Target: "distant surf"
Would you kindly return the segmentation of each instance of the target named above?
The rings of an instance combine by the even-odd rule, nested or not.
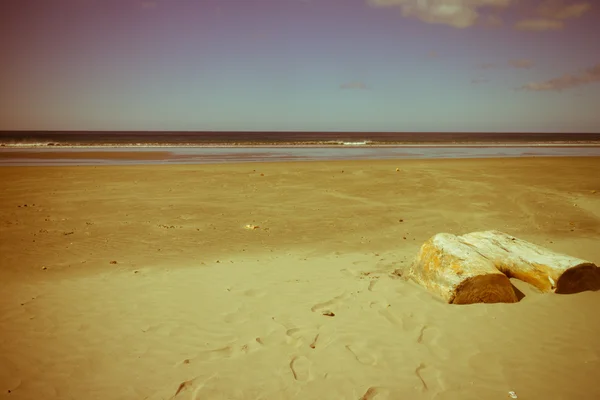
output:
[[[600,133],[535,133],[455,132],[286,132],[171,132],[163,131],[159,132],[77,131],[0,131],[0,147],[128,147],[200,147],[211,146],[220,147],[273,146],[336,147],[418,146],[478,146],[521,145],[552,145],[556,146],[575,145],[600,145]]]

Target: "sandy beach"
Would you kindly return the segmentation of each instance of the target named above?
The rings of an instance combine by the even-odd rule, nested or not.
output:
[[[458,233],[496,229],[563,253],[600,264],[600,157],[507,159],[342,161],[191,165],[0,167],[0,399],[212,399],[402,399],[471,400],[510,398],[509,391],[524,400],[599,399],[600,358],[600,292],[585,292],[572,295],[542,294],[523,282],[513,282],[526,296],[517,304],[447,305],[401,275],[425,240],[439,232]]]

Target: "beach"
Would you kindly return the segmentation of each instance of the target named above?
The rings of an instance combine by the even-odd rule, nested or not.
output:
[[[597,377],[600,366],[599,318],[600,292],[586,292],[570,295],[542,294],[524,282],[512,281],[526,296],[517,304],[448,305],[402,276],[423,243],[439,231],[457,234],[496,229],[556,251],[600,264],[600,157],[555,157],[545,158],[360,160],[166,165],[7,166],[0,171],[0,399],[416,399],[506,399],[512,391],[520,399],[600,399]]]

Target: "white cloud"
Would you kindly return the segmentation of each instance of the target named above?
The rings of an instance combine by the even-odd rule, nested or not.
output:
[[[367,0],[367,4],[374,7],[396,7],[400,9],[403,16],[416,18],[428,23],[432,23],[443,24],[458,28],[466,28],[475,25],[480,18],[480,11],[484,8],[505,8],[515,2],[515,0]],[[495,24],[499,24],[499,18],[493,16],[491,22]]]
[[[515,28],[519,30],[541,31],[556,30],[560,30],[564,28],[564,22],[561,20],[554,20],[548,19],[537,18],[533,19],[526,19],[519,21],[515,24]]]
[[[367,4],[373,7],[398,9],[404,17],[415,18],[427,23],[442,24],[458,28],[467,28],[475,25],[486,26],[503,26],[503,21],[498,12],[511,8],[517,10],[522,6],[528,7],[531,3],[534,7],[528,15],[523,15],[521,20],[517,21],[514,26],[520,30],[544,31],[549,30],[561,30],[564,26],[564,21],[581,17],[591,9],[591,2],[568,0],[543,0],[535,6],[532,0],[365,0]]]

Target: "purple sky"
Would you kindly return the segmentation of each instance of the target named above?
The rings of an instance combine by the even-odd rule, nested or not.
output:
[[[600,4],[583,1],[561,0],[1,0],[0,5],[0,130],[266,130],[373,131],[515,131],[600,132]]]

